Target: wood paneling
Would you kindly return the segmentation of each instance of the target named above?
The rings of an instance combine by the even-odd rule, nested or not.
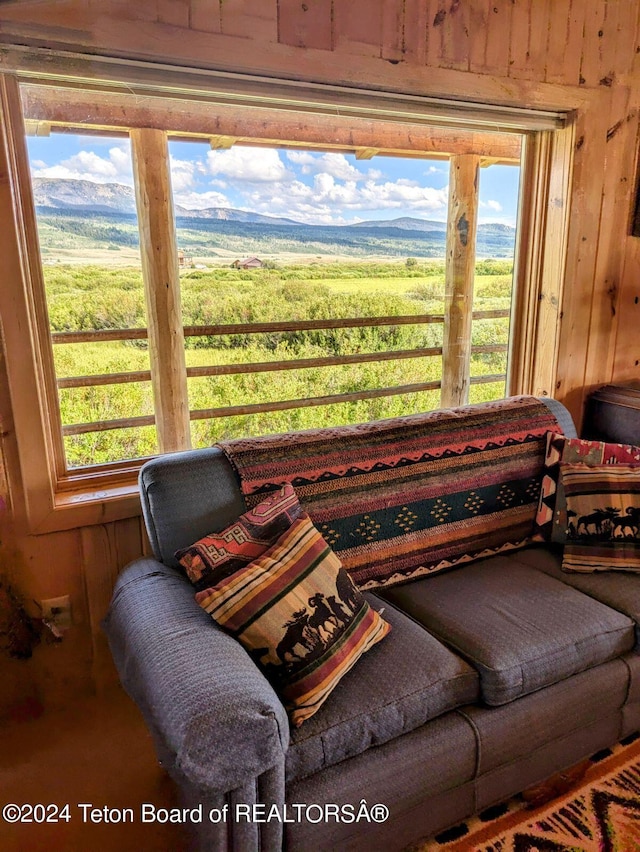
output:
[[[328,50],[332,49],[332,0],[279,0],[278,7],[278,39],[280,43],[300,47],[308,47]]]
[[[336,50],[354,55],[363,54],[373,56],[380,55],[381,47],[383,43],[382,32],[382,8],[380,4],[371,4],[370,0],[351,0],[347,3],[337,3],[334,7],[334,45]]]
[[[405,61],[420,64],[424,64],[426,56],[427,42],[427,31],[429,4],[421,0],[405,0],[404,9],[404,23],[402,31],[402,53]]]
[[[80,530],[80,539],[83,564],[85,568],[85,589],[91,636],[92,650],[92,675],[97,688],[102,689],[117,679],[105,635],[100,625],[107,612],[114,584],[120,569],[144,552],[139,518],[132,518],[110,524],[85,527]]]
[[[164,23],[183,28],[189,28],[190,24],[190,0],[157,0],[158,6],[158,21]]]
[[[640,237],[628,237],[625,255],[625,264],[619,302],[619,318],[612,376],[619,381],[637,379],[640,374],[640,335],[637,331],[640,327]]]
[[[618,324],[620,320],[620,294],[624,261],[625,240],[620,238],[628,231],[629,216],[634,186],[629,177],[629,167],[634,161],[638,121],[637,109],[631,107],[628,88],[618,88],[613,91],[606,137],[605,155],[606,177],[603,187],[601,222],[606,222],[609,227],[600,229],[591,308],[591,320],[586,349],[583,403],[590,391],[613,376]]]
[[[188,59],[204,67],[230,67],[231,53],[221,48],[239,38],[253,43],[256,48],[237,58],[242,66],[265,69],[276,66],[275,45],[338,52],[356,57],[366,54],[394,62],[471,71],[476,74],[492,74],[519,79],[592,86],[638,69],[636,55],[638,0],[468,0],[303,0],[182,0],[127,3],[122,0],[89,3],[67,0],[57,4],[16,4],[0,9],[1,38],[7,42],[20,35],[51,44],[90,48],[101,54],[151,56],[161,59]],[[194,34],[223,36],[209,49]],[[292,73],[296,77],[296,59],[287,53]],[[339,78],[339,69],[331,68],[329,76]],[[130,27],[131,21],[140,21],[141,28]]]
[[[603,165],[605,156],[609,111],[607,99],[604,95],[600,109],[594,110],[588,118],[581,116],[577,122],[573,176],[575,188],[573,200],[573,214],[569,222],[568,249],[569,262],[567,266],[565,296],[562,308],[562,328],[559,356],[557,396],[565,401],[578,418],[582,413],[582,398],[586,360],[585,355],[591,321],[591,299],[594,283],[604,179]]]
[[[222,0],[191,0],[190,7],[190,29],[213,33],[217,33],[221,32],[221,10]]]
[[[507,36],[511,31],[511,24],[514,6],[512,0],[489,0],[489,7],[486,17],[486,45],[482,73],[489,73],[507,77],[509,71],[509,52],[505,49]]]
[[[278,5],[275,0],[232,0],[219,0],[221,27],[221,32],[231,36],[237,36],[254,41],[269,43],[278,39]],[[218,5],[215,0],[210,0],[210,6],[214,7]]]
[[[579,419],[586,390],[595,385],[638,375],[640,356],[637,331],[640,321],[640,239],[626,236],[629,209],[635,184],[640,58],[638,51],[639,0],[314,0],[141,0],[137,4],[120,0],[66,0],[60,3],[0,4],[0,40],[6,44],[25,44],[139,60],[149,59],[190,68],[224,70],[501,104],[575,110],[576,126],[556,136],[555,146],[576,139],[569,210],[556,207],[568,179],[569,156],[549,187],[527,185],[550,200],[549,214],[559,225],[570,221],[566,246],[547,246],[531,241],[539,259],[555,252],[554,281],[541,280],[536,297],[546,301],[537,338],[557,337],[557,349],[547,346],[517,368],[530,381],[557,373],[556,393]],[[100,681],[109,665],[97,625],[116,574],[126,560],[149,548],[138,518],[48,535],[16,539],[26,567],[21,573],[24,590],[31,595],[70,593],[93,652],[94,677]],[[14,435],[8,434],[2,445],[13,498],[20,488],[20,467]],[[28,399],[7,400],[5,376],[0,376],[3,423],[23,422]],[[20,277],[20,252],[5,228],[1,240],[6,276]],[[59,659],[85,673],[87,649],[71,637]],[[374,147],[368,127],[354,121],[351,137],[341,128],[340,144]],[[0,176],[0,216],[12,223],[16,193]],[[5,296],[2,301],[6,346],[15,347],[17,331],[7,321],[15,301]],[[292,135],[314,119],[290,117]],[[535,156],[551,155],[547,138]],[[213,134],[228,131],[211,117]]]
[[[605,35],[604,26],[606,2],[586,3],[584,26],[584,41],[590,46],[590,50],[583,50],[580,74],[580,83],[589,86],[597,86],[602,76],[601,72],[603,56],[603,40]]]
[[[427,65],[434,67],[439,66],[464,71],[468,70],[470,65],[470,51],[472,43],[477,39],[478,34],[473,31],[471,21],[471,5],[457,0],[449,4],[440,0],[429,0],[428,4],[430,12],[428,18],[428,44]]]
[[[382,41],[380,54],[382,58],[391,62],[398,62],[403,58],[404,36],[404,11],[403,4],[390,2],[382,4]]]
[[[468,43],[468,68],[473,73],[485,73],[485,69],[487,46],[487,36],[490,18],[492,11],[492,0],[479,0],[475,4],[470,4],[468,12],[468,25],[470,32],[470,37]],[[508,32],[501,31],[500,35],[504,38],[508,36]],[[476,37],[480,33],[484,35],[480,38]]]

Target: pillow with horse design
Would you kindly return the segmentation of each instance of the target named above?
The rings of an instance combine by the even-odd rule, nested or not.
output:
[[[223,579],[217,585],[196,594],[196,600],[220,626],[240,641],[271,682],[288,712],[293,725],[297,727],[317,711],[341,679],[366,652],[392,629],[361,595],[336,556],[306,514],[302,514],[261,557]]]
[[[567,542],[564,549],[563,570],[579,572],[606,570],[640,571],[640,465],[606,465],[590,466],[582,464],[561,464],[561,477],[565,491],[567,507]]]
[[[293,522],[302,511],[293,487],[288,483],[271,493],[261,502],[243,514],[232,524],[220,532],[210,533],[187,548],[177,551],[175,555],[198,592],[206,588],[262,555]]]

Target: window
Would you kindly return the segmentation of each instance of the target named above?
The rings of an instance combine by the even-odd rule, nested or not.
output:
[[[442,365],[449,160],[380,156],[360,161],[351,153],[244,146],[212,150],[209,142],[169,142],[175,214],[192,445],[209,446],[220,438],[356,422],[439,407]],[[146,314],[129,138],[56,132],[27,139],[59,399],[66,464],[70,468],[149,456],[157,451]],[[519,168],[517,162],[483,168],[478,201],[490,214],[478,224],[470,364],[470,401],[504,396],[515,227],[490,220],[507,205],[515,225]],[[221,325],[220,334],[203,331]]]
[[[202,162],[228,156],[291,170],[290,192],[304,196],[303,166],[319,175],[322,158],[357,182],[370,180],[373,195],[380,193],[381,175],[405,169],[402,186],[424,189],[411,177],[411,167],[441,170],[443,190],[449,161],[460,169],[453,200],[462,212],[453,225],[472,222],[469,207],[494,201],[490,182],[500,170],[512,175],[512,197],[516,195],[520,150],[553,143],[554,130],[498,132],[490,123],[481,135],[405,118],[317,119],[302,125],[275,111],[255,122],[251,105],[220,106],[214,123],[229,133],[211,133],[212,114],[195,101],[169,112],[164,98],[156,98],[153,111],[118,93],[90,94],[69,104],[55,88],[31,83],[21,86],[43,264],[31,252],[27,287],[46,295],[34,310],[48,402],[42,439],[54,476],[47,518],[39,528],[60,526],[60,510],[84,506],[84,518],[99,517],[107,505],[115,517],[128,514],[123,496],[130,494],[138,464],[131,460],[162,451],[209,444],[219,437],[360,420],[438,407],[442,377],[450,400],[493,398],[525,388],[526,348],[508,329],[518,326],[518,305],[532,300],[531,285],[513,301],[509,227],[481,230],[475,281],[463,268],[474,252],[462,251],[445,295],[445,264],[428,253],[413,231],[398,237],[398,227],[380,226],[381,206],[345,235],[312,221],[293,224],[255,219],[269,214],[264,195],[254,190],[254,222],[219,223],[205,216],[194,216],[181,191],[199,168],[196,147]],[[83,163],[112,172],[127,168],[130,129],[134,151],[127,212],[113,216],[107,180],[96,194],[91,215],[80,218],[47,185]],[[157,163],[172,152],[177,240],[157,238],[168,217]],[[20,154],[17,90],[5,93],[14,117],[9,148],[16,156],[15,170],[27,174],[24,146]],[[155,281],[176,262],[181,272],[169,300]],[[84,156],[57,158],[45,152],[61,138]],[[109,260],[110,272],[82,269],[83,246],[91,260]],[[35,232],[29,198],[20,199],[28,240]],[[548,227],[528,209],[524,246],[535,228]],[[327,259],[326,240],[340,240],[341,260]],[[131,182],[136,186],[142,222],[134,221]],[[428,246],[441,244],[447,227],[441,215],[439,232]],[[468,189],[481,163],[480,195]],[[216,192],[230,199],[229,183],[219,177]],[[277,204],[274,196],[270,207],[279,215],[294,207]],[[540,271],[529,267],[527,275],[538,287]],[[507,350],[516,368],[507,379]],[[345,184],[334,180],[337,200]],[[171,404],[158,399],[168,388]],[[154,244],[165,258],[152,257]],[[376,247],[378,257],[362,262]],[[140,256],[136,228],[143,236]]]

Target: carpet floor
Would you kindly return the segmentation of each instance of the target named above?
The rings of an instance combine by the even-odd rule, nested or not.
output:
[[[422,852],[640,852],[640,735],[636,734],[615,747],[592,756],[591,764],[584,777],[573,790],[535,809],[528,809],[522,797],[516,797],[506,804],[493,808],[417,847]]]

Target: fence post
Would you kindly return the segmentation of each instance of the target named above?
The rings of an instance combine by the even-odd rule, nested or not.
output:
[[[191,447],[187,381],[180,293],[180,284],[167,138],[164,131],[145,128],[130,130],[131,139],[142,266],[146,301],[151,373],[157,434],[160,453],[187,449]]]
[[[478,207],[478,183],[480,159],[477,155],[463,154],[450,157],[450,174],[445,277],[445,314],[443,338],[441,407],[445,408],[467,404],[469,395],[469,380],[471,352],[471,332],[475,262],[475,249]]]

